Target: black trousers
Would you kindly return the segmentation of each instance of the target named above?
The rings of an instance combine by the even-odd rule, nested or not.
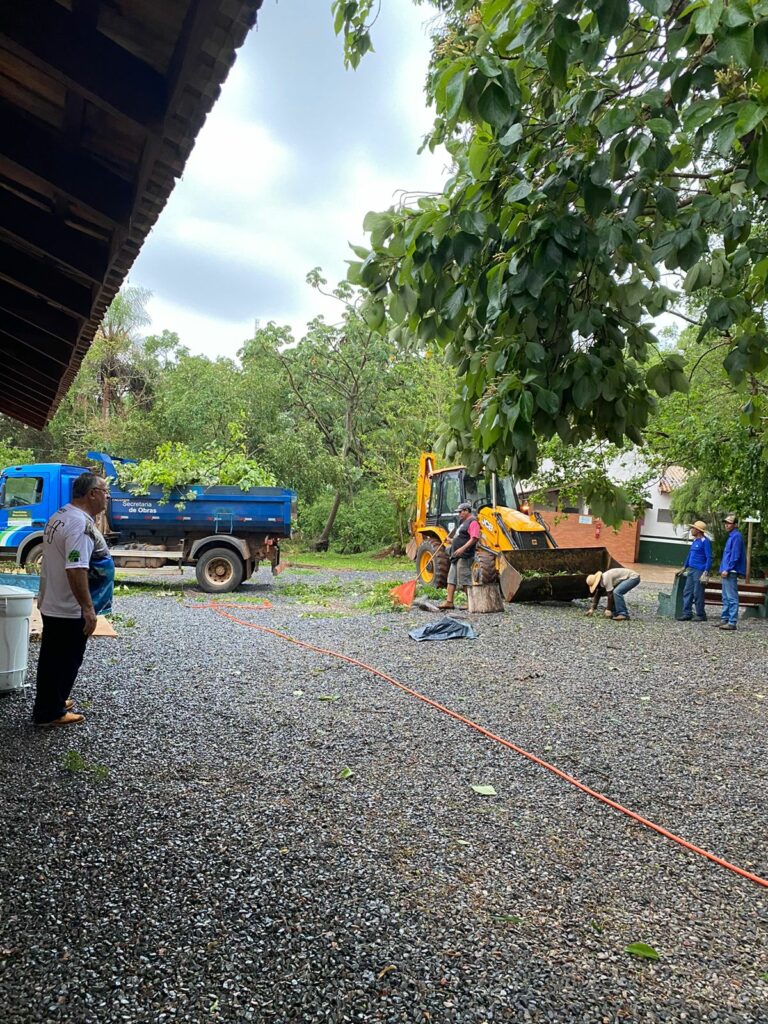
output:
[[[65,713],[65,703],[69,696],[82,663],[87,641],[83,631],[84,619],[70,619],[42,615],[43,627],[36,682],[36,697],[33,714],[34,722],[41,723],[53,721]]]

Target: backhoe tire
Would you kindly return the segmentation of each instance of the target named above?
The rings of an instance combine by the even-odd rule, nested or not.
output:
[[[446,550],[435,539],[426,539],[418,547],[415,560],[417,576],[422,584],[440,589],[446,587],[450,563]]]
[[[472,577],[474,585],[489,585],[497,582],[499,578],[496,562],[496,556],[490,551],[481,549],[476,551],[475,558],[472,567]]]
[[[24,559],[24,568],[27,574],[32,575],[40,575],[43,553],[43,543],[41,542],[32,545],[25,554]]]
[[[243,561],[239,554],[231,548],[221,547],[207,550],[201,555],[196,564],[196,576],[198,584],[205,593],[227,593],[235,590],[243,580],[245,569]]]

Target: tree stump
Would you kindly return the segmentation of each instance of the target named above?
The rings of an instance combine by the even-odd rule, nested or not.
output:
[[[491,584],[470,586],[467,590],[468,604],[468,611],[472,614],[496,613],[504,611],[504,604],[498,581]]]

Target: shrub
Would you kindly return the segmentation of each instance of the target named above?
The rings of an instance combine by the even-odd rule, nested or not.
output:
[[[367,487],[359,491],[350,501],[342,502],[337,514],[330,540],[330,549],[343,554],[352,554],[379,549],[394,543],[397,537],[396,512],[387,494],[375,488]],[[307,543],[321,534],[333,503],[333,494],[329,491],[309,506],[299,505],[299,525],[303,542]]]

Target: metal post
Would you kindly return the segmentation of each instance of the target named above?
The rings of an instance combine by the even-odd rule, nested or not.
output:
[[[491,491],[492,505],[495,510],[497,503],[497,475],[493,471],[491,479]]]
[[[753,525],[753,521],[749,518],[748,523],[747,551],[746,553],[746,583],[750,583],[751,557],[752,541]]]

